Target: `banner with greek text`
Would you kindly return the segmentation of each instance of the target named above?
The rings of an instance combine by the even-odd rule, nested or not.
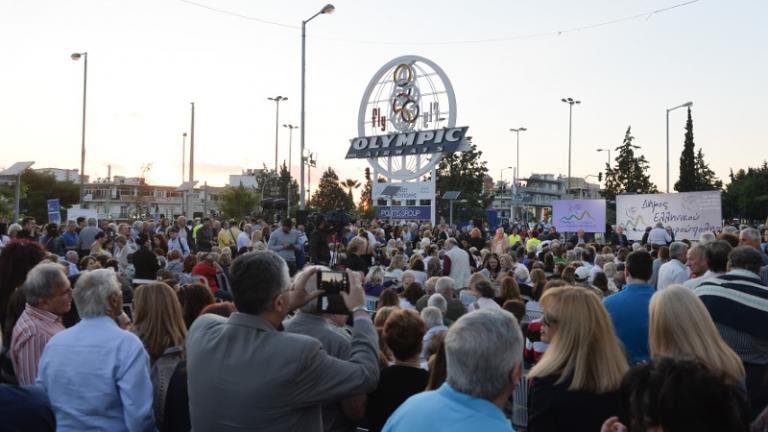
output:
[[[708,231],[716,231],[722,229],[721,191],[714,191],[692,192],[664,194],[616,195],[617,225],[624,228],[629,240],[641,240],[646,228],[655,226],[659,222],[665,226],[671,226],[677,240],[698,240],[701,233]]]
[[[606,200],[555,200],[553,203],[553,223],[559,232],[575,232],[581,229],[588,233],[600,233],[605,232],[606,206]]]

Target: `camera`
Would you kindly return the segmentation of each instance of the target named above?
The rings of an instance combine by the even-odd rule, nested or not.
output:
[[[349,286],[348,273],[341,271],[320,271],[317,276],[317,289],[324,291],[317,299],[318,311],[326,313],[339,314],[348,314],[349,312],[344,302],[341,292],[349,292]]]

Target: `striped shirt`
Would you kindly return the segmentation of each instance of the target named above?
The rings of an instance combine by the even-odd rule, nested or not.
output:
[[[693,291],[701,299],[709,312],[724,341],[739,355],[744,362],[755,364],[768,364],[768,328],[764,325],[768,317],[768,289],[754,273],[741,269],[735,269],[726,274],[707,280]]]
[[[34,385],[38,370],[38,363],[47,342],[57,333],[65,329],[62,322],[62,318],[52,313],[27,304],[24,311],[16,323],[13,329],[12,342],[10,350],[11,358],[18,381],[20,385]]]

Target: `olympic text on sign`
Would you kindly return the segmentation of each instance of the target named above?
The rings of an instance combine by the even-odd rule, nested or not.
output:
[[[384,135],[353,138],[350,146],[345,159],[362,158],[368,158],[437,153],[450,153],[464,150],[467,145],[465,138],[468,127],[459,127],[455,128],[447,128],[414,132],[395,133]]]

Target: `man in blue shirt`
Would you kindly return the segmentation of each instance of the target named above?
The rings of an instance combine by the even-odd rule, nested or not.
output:
[[[285,219],[282,223],[282,229],[271,233],[268,243],[268,249],[274,251],[285,260],[288,266],[290,275],[293,276],[296,272],[297,268],[295,251],[303,247],[300,241],[300,233],[292,228],[294,223],[289,219]]]
[[[74,300],[82,320],[76,325],[53,336],[46,345],[40,360],[36,384],[47,394],[56,417],[56,431],[155,431],[153,415],[153,390],[149,372],[149,358],[140,339],[132,333],[121,329],[115,320],[122,314],[122,292],[115,273],[112,269],[99,269],[86,272],[79,277],[73,292]]]
[[[606,298],[603,303],[611,317],[617,335],[623,344],[630,363],[635,363],[650,360],[648,335],[649,329],[649,303],[655,289],[647,283],[652,274],[653,259],[649,253],[643,250],[638,250],[628,255],[625,267],[625,275],[627,283],[622,291]]]
[[[66,231],[62,235],[64,242],[66,250],[72,250],[77,251],[79,243],[79,236],[76,230],[76,225],[74,221],[68,221]]]
[[[446,382],[437,390],[421,393],[411,397],[392,414],[385,425],[383,431],[456,432],[460,431],[507,432],[513,431],[510,421],[505,416],[502,409],[519,382],[521,370],[523,340],[519,326],[513,315],[503,309],[482,309],[462,316],[449,330],[444,341],[448,367]]]

